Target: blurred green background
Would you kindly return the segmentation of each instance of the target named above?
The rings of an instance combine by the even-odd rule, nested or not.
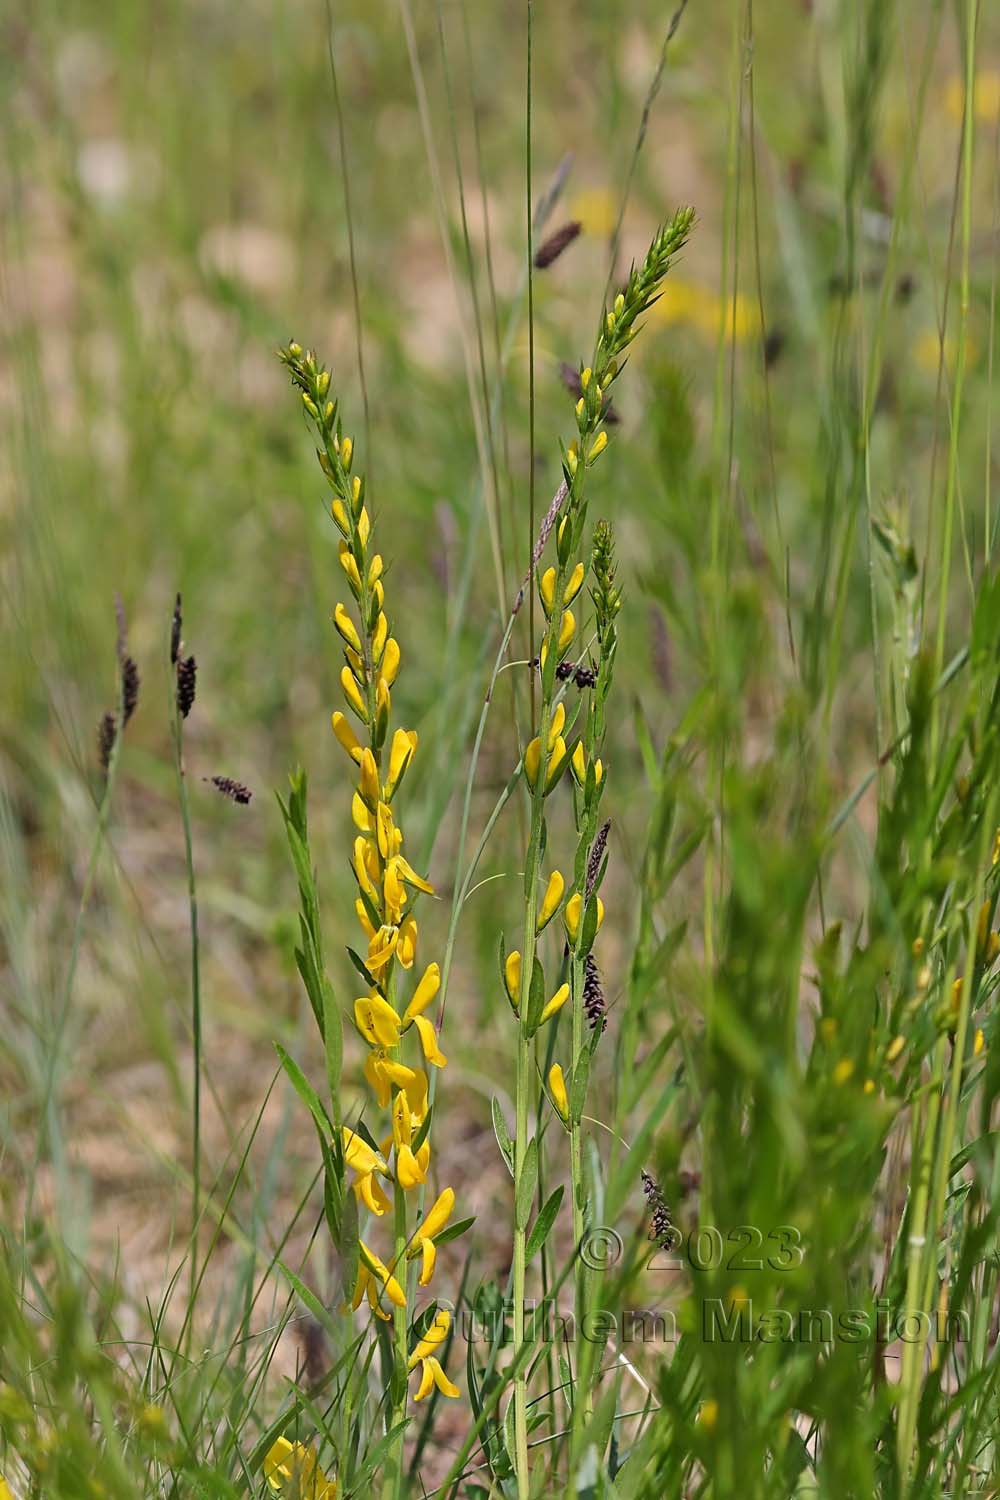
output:
[[[176,589],[200,676],[186,742],[203,913],[210,1163],[216,1167],[262,1103],[275,1069],[272,1037],[297,1032],[305,1009],[290,956],[295,888],[272,795],[295,763],[307,766],[332,948],[351,927],[347,765],[328,728],[341,658],[329,619],[341,582],[321,476],[274,347],[295,336],[331,363],[391,570],[386,588],[405,663],[395,701],[424,746],[408,788],[407,835],[447,899],[454,870],[458,798],[499,623],[526,565],[530,536],[523,8],[503,5],[102,0],[102,4],[36,1],[0,19],[0,391],[3,650],[0,731],[4,1132],[13,1185],[29,1163],[100,787],[95,726],[115,694],[116,591],[143,678],[79,969],[57,1088],[66,1158],[38,1199],[62,1203],[77,1246],[101,1256],[126,1243],[136,1286],[160,1283],[171,1233],[170,1193],[187,1161],[190,1033],[183,851],[169,743],[167,641]],[[773,710],[794,687],[805,721],[830,738],[830,782],[845,796],[876,753],[869,583],[904,652],[919,608],[905,549],[922,565],[944,481],[950,346],[939,330],[957,315],[951,243],[962,102],[960,45],[952,7],[790,2],[741,7],[691,0],[650,97],[671,15],[643,0],[533,8],[533,197],[559,186],[547,227],[579,220],[583,233],[535,282],[535,507],[547,505],[574,422],[559,363],[587,357],[609,274],[620,275],[678,203],[694,204],[699,225],[614,397],[621,419],[593,483],[592,512],[615,522],[626,594],[610,760],[614,905],[601,953],[611,997],[620,983],[647,809],[642,746],[655,757],[695,703],[709,668],[740,685],[735,729],[751,760],[774,739]],[[468,1213],[505,1188],[490,1134],[488,1100],[508,1039],[495,968],[497,925],[518,910],[516,811],[499,828],[463,926],[445,1041],[464,1114],[442,1168],[467,1177]],[[961,499],[953,600],[966,607],[974,551],[989,530],[1000,54],[998,17],[983,11],[978,50],[976,193]],[[525,665],[502,677],[472,816],[476,833],[519,753],[511,708],[526,703]],[[708,524],[712,495],[724,491],[729,663],[711,661],[709,620],[720,602]],[[307,1129],[279,1088],[267,1108],[270,1172],[312,1152]],[[255,790],[250,809],[231,807],[202,778],[235,775]],[[362,391],[342,153],[346,158],[365,384]],[[890,571],[872,546],[858,482],[889,543]],[[858,409],[871,417],[861,480],[852,445]],[[699,905],[695,869],[674,894],[678,918]],[[447,902],[423,917],[431,951],[446,933]],[[686,814],[703,816],[697,756],[691,758]],[[894,664],[882,661],[877,694],[891,723]],[[878,389],[866,388],[874,329],[879,328]],[[620,246],[611,267],[611,235],[630,180]],[[345,999],[354,981],[334,959]]]

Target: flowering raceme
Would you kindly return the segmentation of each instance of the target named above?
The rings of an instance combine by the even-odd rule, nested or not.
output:
[[[355,911],[364,939],[361,956],[352,955],[367,989],[353,1001],[352,1022],[368,1050],[363,1071],[377,1106],[387,1116],[385,1133],[379,1143],[365,1130],[342,1127],[343,1156],[359,1206],[379,1221],[392,1211],[393,1247],[386,1262],[362,1241],[353,1307],[366,1300],[377,1317],[394,1322],[397,1372],[422,1369],[416,1400],[433,1389],[457,1397],[433,1353],[421,1354],[429,1334],[409,1350],[408,1263],[420,1259],[419,1284],[426,1287],[434,1271],[437,1239],[445,1229],[456,1199],[450,1187],[443,1190],[421,1220],[412,1212],[407,1196],[425,1191],[432,1158],[428,1130],[428,1069],[446,1066],[435,1024],[426,1014],[441,986],[440,966],[434,961],[417,968],[418,930],[414,909],[420,895],[433,895],[433,887],[405,858],[398,797],[419,746],[416,732],[392,725],[392,691],[401,667],[401,651],[386,613],[383,558],[374,548],[363,477],[353,472],[353,443],[342,431],[335,402],[329,398],[330,374],[294,342],[280,353],[320,439],[319,460],[333,493],[331,513],[339,532],[338,557],[351,600],[336,602],[332,618],[343,647],[344,665],[339,676],[346,709],[332,713],[333,733],[350,761],[355,780],[350,810],[354,827],[350,863],[357,888]],[[397,1400],[394,1423],[405,1410],[405,1383],[401,1405]],[[446,1323],[434,1348],[447,1336]]]

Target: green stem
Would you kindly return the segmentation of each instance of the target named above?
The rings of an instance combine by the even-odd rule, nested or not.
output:
[[[393,1377],[393,1399],[389,1427],[390,1431],[402,1423],[406,1416],[407,1394],[408,1327],[407,1322],[408,1308],[404,1307],[393,1307],[395,1358],[395,1369]],[[397,1182],[394,1189],[394,1258],[390,1269],[402,1286],[405,1282],[407,1237],[405,1191]],[[394,1500],[399,1495],[402,1475],[403,1441],[405,1435],[402,1431],[394,1443],[387,1462],[382,1492],[383,1500]]]
[[[192,1089],[193,1136],[192,1145],[192,1233],[190,1249],[190,1300],[192,1304],[198,1282],[197,1250],[200,1219],[202,1026],[198,908],[190,807],[183,753],[183,729],[174,691],[174,677],[171,673],[171,717],[173,736],[175,773],[184,835],[189,911],[191,958],[192,1034],[193,1040]],[[189,1337],[193,1330],[193,1318],[189,1326]]]

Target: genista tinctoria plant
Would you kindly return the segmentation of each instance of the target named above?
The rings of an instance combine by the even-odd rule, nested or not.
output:
[[[589,551],[596,638],[596,667],[582,667],[582,680],[590,695],[567,712],[568,656],[580,633],[574,607],[589,572],[584,558],[587,517],[586,477],[608,446],[606,416],[610,389],[623,368],[625,352],[638,330],[638,319],[655,301],[672,259],[686,242],[694,212],[683,208],[657,233],[640,267],[633,267],[626,284],[602,318],[591,363],[580,368],[576,438],[563,453],[563,483],[544,522],[531,567],[541,563],[551,535],[555,532],[555,559],[535,575],[545,623],[538,649],[541,689],[534,732],[523,753],[522,768],[532,807],[525,862],[522,945],[504,957],[502,978],[517,1022],[516,1113],[512,1153],[515,1212],[512,1273],[514,1349],[521,1350],[527,1333],[525,1287],[528,1247],[537,1248],[530,1226],[539,1173],[538,1142],[528,1131],[539,1069],[535,1039],[569,1001],[571,1008],[571,1035],[568,1062],[553,1061],[547,1077],[552,1104],[569,1135],[574,1240],[579,1252],[588,1226],[588,1196],[583,1172],[581,1134],[592,1050],[604,1027],[598,977],[592,949],[604,913],[600,894],[607,830],[598,831],[601,802],[608,784],[600,752],[616,647],[615,618],[619,610],[610,528],[598,525]],[[569,770],[573,785],[577,844],[570,881],[547,861],[547,803]],[[514,1460],[518,1496],[525,1500],[529,1492],[527,1363],[521,1358],[515,1371],[513,1403]],[[540,935],[561,908],[567,944],[562,982],[547,984],[539,947]],[[591,1381],[580,1373],[570,1385],[574,1431],[591,1408]],[[584,1313],[587,1298],[586,1266],[577,1262],[577,1313]]]
[[[353,1129],[338,1116],[339,1016],[332,1015],[329,983],[323,974],[317,906],[308,867],[303,875],[302,856],[307,849],[303,787],[295,785],[285,817],[298,855],[304,910],[299,962],[326,1044],[333,1110],[318,1117],[326,1167],[328,1217],[345,1270],[345,1298],[355,1310],[364,1302],[376,1319],[392,1323],[392,1368],[386,1393],[387,1431],[391,1440],[385,1459],[385,1494],[395,1494],[401,1469],[401,1446],[413,1376],[412,1400],[420,1403],[433,1392],[455,1399],[461,1394],[442,1368],[442,1348],[450,1332],[448,1311],[414,1322],[415,1287],[428,1288],[435,1270],[436,1242],[448,1229],[456,1194],[446,1186],[421,1216],[416,1206],[427,1183],[431,1156],[428,1069],[445,1067],[435,1025],[426,1014],[440,987],[439,964],[418,965],[417,899],[433,889],[405,858],[399,817],[400,793],[419,743],[415,732],[392,726],[392,693],[402,655],[386,614],[382,556],[374,549],[363,476],[353,473],[353,443],[342,430],[327,371],[295,342],[280,352],[319,438],[318,459],[333,493],[331,514],[340,533],[339,560],[353,605],[337,602],[332,619],[343,646],[341,685],[347,710],[332,713],[332,730],[349,759],[356,779],[350,805],[354,831],[350,861],[357,888],[355,916],[364,940],[362,954],[348,950],[364,986],[350,1014],[368,1051],[363,1071],[373,1099],[364,1116],[371,1123],[380,1112],[384,1122],[377,1134],[359,1120]],[[370,1215],[379,1239],[356,1239],[357,1209]],[[343,1187],[345,1170],[353,1174],[352,1193]]]

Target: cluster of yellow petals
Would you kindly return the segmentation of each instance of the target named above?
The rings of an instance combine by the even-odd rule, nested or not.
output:
[[[370,992],[355,999],[352,1019],[368,1050],[363,1072],[380,1109],[390,1111],[391,1129],[380,1142],[344,1127],[344,1156],[360,1206],[379,1219],[391,1205],[383,1181],[406,1193],[426,1185],[432,1151],[427,1137],[428,1073],[402,1060],[403,1037],[413,1029],[425,1064],[440,1068],[446,1065],[434,1022],[425,1014],[439,992],[441,977],[438,963],[427,964],[405,1003],[396,995],[399,978],[415,966],[419,930],[411,906],[417,894],[434,895],[433,887],[407,860],[395,808],[396,795],[418,749],[418,734],[398,727],[390,736],[391,692],[400,668],[400,647],[390,632],[384,608],[383,558],[369,554],[370,520],[363,502],[363,483],[355,476],[333,502],[332,515],[341,533],[339,561],[357,605],[357,619],[343,602],[334,606],[333,623],[344,646],[341,683],[347,710],[332,713],[333,733],[357,770],[351,809],[356,832],[350,860],[358,891],[355,908],[367,945],[363,956]],[[388,1320],[391,1307],[406,1308],[405,1278],[362,1243],[353,1308],[366,1301],[376,1317]],[[406,1259],[420,1259],[419,1284],[429,1283],[436,1260],[435,1237],[443,1231],[454,1206],[454,1192],[445,1188],[408,1240]],[[421,1394],[427,1379],[446,1395],[458,1396],[431,1352],[422,1357]],[[338,452],[346,472],[352,456],[351,439],[341,438]],[[351,715],[364,727],[360,738],[352,724]]]
[[[336,1500],[338,1489],[336,1481],[328,1479],[319,1465],[314,1450],[306,1445],[279,1436],[271,1446],[264,1460],[264,1472],[269,1488],[276,1493],[285,1495],[290,1500]]]
[[[417,1343],[409,1359],[410,1372],[420,1367],[420,1382],[414,1397],[415,1402],[423,1400],[436,1388],[445,1396],[458,1397],[459,1391],[448,1379],[435,1353],[447,1337],[450,1325],[450,1313],[446,1310],[439,1310],[426,1334]]]

